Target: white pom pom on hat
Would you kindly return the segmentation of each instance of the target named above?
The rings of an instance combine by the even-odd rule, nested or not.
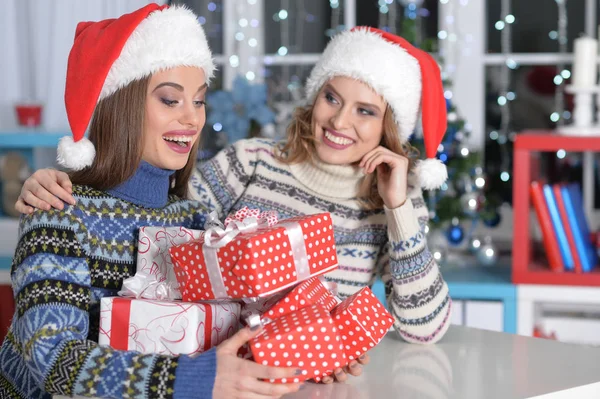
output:
[[[444,96],[440,70],[435,60],[428,53],[413,46],[403,38],[375,28],[361,26],[340,33],[333,37],[308,78],[306,86],[307,99],[312,104],[321,88],[327,81],[336,76],[350,77],[364,82],[384,98],[393,111],[402,143],[408,141],[416,125],[420,109],[425,144],[426,160],[419,161],[418,167],[421,185],[424,189],[434,189],[439,187],[447,180],[447,171],[445,165],[436,158],[437,150],[447,128],[446,102]]]
[[[84,136],[98,102],[134,81],[149,76],[158,71],[179,66],[193,66],[203,69],[208,83],[213,76],[215,67],[204,31],[195,14],[190,10],[181,6],[160,6],[156,4],[149,4],[139,9],[115,19],[109,19],[96,22],[82,22],[77,25],[73,47],[69,54],[65,92],[65,104],[72,135],[61,138],[57,151],[57,160],[60,165],[73,170],[81,170],[92,165],[96,152],[92,143]]]

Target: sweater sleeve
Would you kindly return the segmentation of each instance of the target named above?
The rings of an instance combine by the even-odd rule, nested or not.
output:
[[[216,359],[214,349],[194,358],[186,356],[174,357],[115,350],[87,339],[90,327],[89,313],[90,305],[99,298],[93,298],[86,242],[87,231],[78,218],[70,214],[71,206],[64,211],[37,211],[22,218],[20,237],[13,262],[12,281],[15,295],[16,311],[7,340],[11,348],[3,348],[2,363],[6,364],[7,357],[14,357],[14,366],[11,373],[3,364],[3,374],[13,380],[13,384],[29,394],[40,390],[51,394],[89,396],[107,398],[184,398],[211,397],[216,371]]]
[[[394,329],[408,342],[421,343],[434,343],[443,337],[450,323],[451,301],[447,285],[442,276],[438,265],[427,247],[424,229],[428,220],[428,212],[420,188],[413,186],[404,205],[394,209],[385,209],[388,226],[388,234],[387,251],[382,251],[379,261],[382,272],[382,279],[386,286],[388,306],[395,319]]]
[[[209,212],[216,211],[222,220],[230,213],[238,200],[240,199],[251,182],[255,171],[261,146],[259,141],[255,139],[249,139],[239,141],[221,151],[209,161],[199,164],[191,177],[188,190],[190,198],[199,201]]]

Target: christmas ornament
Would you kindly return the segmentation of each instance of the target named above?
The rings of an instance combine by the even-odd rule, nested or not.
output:
[[[250,134],[251,120],[256,121],[261,127],[273,122],[275,118],[275,113],[267,106],[267,88],[265,84],[252,84],[245,78],[238,76],[234,81],[232,91],[215,91],[207,96],[207,101],[210,105],[208,109],[207,122],[214,126],[217,124],[221,126],[223,131],[228,139],[228,143],[231,144],[241,139],[248,138]]]
[[[473,191],[474,187],[474,185],[473,181],[471,177],[465,174],[462,175],[462,176],[458,178],[454,185],[456,189],[457,193],[461,194]]]
[[[490,211],[486,212],[482,215],[482,220],[484,224],[488,227],[495,227],[499,225],[501,221],[501,216],[498,210],[496,209],[495,209]]]
[[[454,219],[446,234],[447,239],[450,244],[456,246],[460,244],[463,240],[465,236],[464,230],[460,224],[459,225],[458,219]]]

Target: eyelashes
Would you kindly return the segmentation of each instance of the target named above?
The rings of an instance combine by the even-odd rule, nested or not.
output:
[[[167,98],[160,98],[161,102],[170,107],[171,107],[177,104],[178,102],[178,101],[166,99]]]
[[[332,93],[326,91],[324,94],[325,99],[330,103],[333,104],[337,104],[339,103],[335,97]],[[360,115],[367,116],[376,116],[375,112],[372,111],[368,109],[364,108],[360,107],[362,108],[358,108],[358,112]]]
[[[170,100],[166,98],[160,98],[160,101],[164,104],[169,107],[173,107],[177,105],[179,102],[178,100]],[[200,108],[206,105],[206,101],[202,100],[197,100],[199,101],[194,101],[194,105],[199,108]]]

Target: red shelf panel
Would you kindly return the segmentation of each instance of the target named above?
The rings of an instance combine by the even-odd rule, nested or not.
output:
[[[521,132],[517,137],[514,146],[513,173],[513,236],[512,281],[517,284],[540,284],[586,286],[600,286],[600,269],[597,265],[591,273],[555,272],[551,271],[547,265],[535,261],[532,255],[532,251],[530,231],[530,211],[531,207],[530,192],[530,184],[532,180],[537,178],[538,152],[562,150],[579,152],[594,151],[600,152],[600,137],[564,136],[559,135],[552,131],[534,130]]]
[[[567,151],[600,151],[600,136],[569,136],[559,135],[551,131],[537,130],[526,130],[517,135],[514,145],[515,150],[520,149],[529,150],[533,152],[556,151],[560,149]]]
[[[518,284],[562,285],[577,286],[600,286],[600,270],[597,266],[589,273],[584,273],[578,274],[571,272],[554,272],[550,270],[546,264],[540,263],[530,263],[526,270],[513,268],[512,279],[513,283]]]

